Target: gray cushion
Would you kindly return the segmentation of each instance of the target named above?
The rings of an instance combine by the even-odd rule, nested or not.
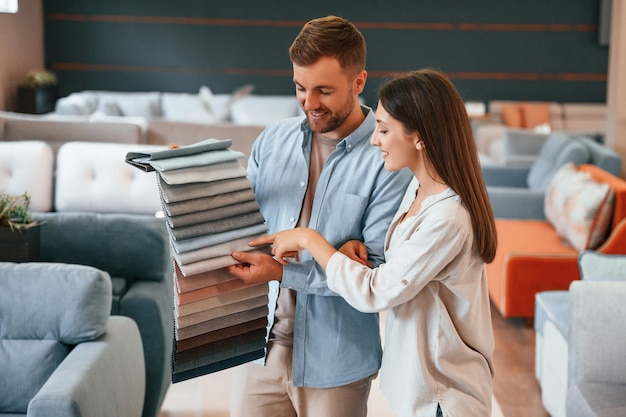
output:
[[[44,339],[57,340],[67,344],[74,344],[100,336],[104,331],[110,314],[111,298],[111,278],[104,272],[88,266],[48,263],[0,263],[0,315],[2,322],[0,329],[0,339]]]
[[[40,389],[56,368],[69,353],[69,347],[54,340],[14,340],[0,339],[0,390],[0,413],[26,413],[29,402]]]
[[[557,170],[566,163],[571,162],[578,165],[589,162],[590,158],[589,150],[580,142],[571,138],[571,136],[562,132],[553,132],[547,139],[530,171],[527,179],[529,188],[535,190],[540,190],[545,191]]]
[[[535,299],[535,305],[534,328],[537,333],[543,334],[544,324],[548,321],[553,322],[558,330],[567,338],[569,317],[569,291],[544,291],[536,294]]]

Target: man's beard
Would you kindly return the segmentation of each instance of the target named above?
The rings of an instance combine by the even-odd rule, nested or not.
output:
[[[311,128],[313,132],[322,134],[333,131],[339,128],[345,121],[349,116],[353,108],[354,104],[354,98],[352,94],[350,94],[345,106],[340,109],[337,113],[331,113],[328,119],[324,122],[320,122],[318,121],[312,122],[307,111],[307,119]],[[327,109],[323,109],[326,111]]]

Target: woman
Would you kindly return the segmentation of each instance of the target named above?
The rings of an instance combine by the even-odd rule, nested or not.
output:
[[[425,69],[400,75],[385,83],[380,89],[375,130],[370,143],[381,150],[387,171],[410,169],[415,177],[406,192],[405,197],[387,233],[385,244],[386,263],[374,269],[368,268],[366,248],[359,242],[349,242],[339,252],[319,234],[311,229],[301,228],[280,232],[251,242],[252,246],[273,242],[273,255],[283,264],[298,250],[308,250],[320,265],[326,269],[329,288],[341,295],[356,309],[366,312],[388,311],[380,387],[398,416],[490,416],[493,372],[493,339],[486,276],[484,263],[493,261],[496,249],[495,225],[479,164],[476,148],[462,98],[449,80],[441,72]]]

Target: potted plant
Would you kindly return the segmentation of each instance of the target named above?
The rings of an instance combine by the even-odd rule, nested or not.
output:
[[[13,195],[6,193],[0,194],[0,261],[22,262],[37,259],[39,254],[39,222],[33,220],[29,214],[30,196],[27,192],[20,195]]]
[[[21,83],[18,87],[17,107],[19,112],[37,114],[52,112],[58,95],[58,82],[56,74],[44,69],[39,70],[31,70],[26,73]]]

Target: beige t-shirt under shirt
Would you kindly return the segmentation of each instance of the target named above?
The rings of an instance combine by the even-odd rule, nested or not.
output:
[[[337,145],[342,139],[329,139],[313,133],[309,173],[309,180],[299,218],[296,227],[308,227],[310,219],[315,192],[319,177],[329,155],[335,150]],[[297,292],[287,288],[280,288],[275,313],[274,323],[269,336],[269,340],[281,345],[288,347],[293,347],[293,335],[296,297]]]

